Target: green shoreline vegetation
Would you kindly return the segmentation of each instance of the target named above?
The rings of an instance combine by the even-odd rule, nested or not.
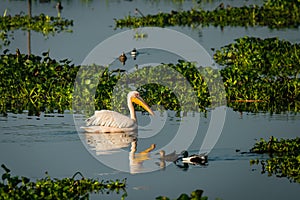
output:
[[[197,97],[197,101],[187,98],[187,104],[181,105],[182,97],[174,94],[170,89],[162,85],[150,84],[138,88],[150,105],[158,104],[167,109],[178,111],[187,111],[192,110],[196,107],[205,112],[207,108],[217,104],[227,105],[235,110],[250,112],[263,112],[278,113],[287,111],[297,113],[300,106],[300,85],[299,78],[300,58],[300,45],[273,38],[264,39],[244,37],[238,39],[233,43],[225,46],[215,52],[214,57],[215,61],[225,68],[218,71],[208,66],[198,67],[193,63],[186,61],[179,61],[175,64],[162,64],[161,68],[168,67],[177,71],[189,81]],[[65,110],[71,110],[75,78],[80,66],[75,66],[67,59],[59,61],[50,58],[47,52],[40,56],[8,53],[4,50],[0,62],[0,76],[2,80],[1,85],[0,113],[6,114],[7,112],[20,113],[24,110],[28,110],[30,115],[37,115],[41,112],[52,112],[56,111],[61,113]],[[174,11],[170,13],[160,13],[156,15],[150,15],[139,17],[128,17],[124,19],[116,20],[116,27],[124,27],[190,25],[197,22],[203,25],[228,26],[267,26],[271,28],[298,28],[300,20],[300,2],[296,0],[290,1],[279,0],[281,1],[267,0],[261,7],[255,5],[239,7],[227,7],[222,4],[213,11],[205,11],[200,8],[183,11]],[[45,35],[62,31],[70,31],[69,26],[73,25],[73,20],[65,20],[59,17],[51,17],[43,14],[33,17],[26,15],[7,16],[6,12],[0,19],[1,36],[7,37],[7,32],[19,29],[28,31],[32,30],[41,32]],[[111,100],[113,89],[119,80],[127,76],[121,68],[118,73],[102,67],[104,71],[99,78],[99,85],[89,85],[89,89],[96,89],[96,95],[94,99],[86,99],[82,102],[94,101],[96,109],[113,109],[120,110],[125,101],[116,104]],[[224,83],[226,93],[220,92],[212,93],[212,88],[219,88]],[[222,83],[215,83],[215,77],[221,76]],[[186,88],[176,84],[174,79],[175,87],[182,91]],[[154,69],[149,68],[147,73],[156,73]],[[142,76],[146,72],[139,69],[138,73]],[[80,96],[88,96],[88,92]]]
[[[1,76],[0,91],[1,96],[0,103],[0,112],[3,113],[10,112],[17,113],[21,113],[25,110],[29,110],[29,115],[34,115],[42,111],[49,112],[53,112],[56,110],[61,113],[70,108],[70,103],[72,99],[73,84],[79,67],[74,66],[70,61],[66,59],[59,61],[49,58],[49,52],[45,52],[42,57],[33,55],[17,54],[7,54],[5,53],[0,56],[0,78]]]
[[[52,179],[46,172],[46,177],[35,181],[30,181],[30,179],[26,177],[12,176],[9,169],[3,164],[0,166],[4,169],[5,173],[2,174],[2,182],[0,182],[0,199],[6,200],[11,199],[21,200],[28,199],[84,199],[89,199],[90,193],[97,193],[108,194],[112,192],[116,192],[118,194],[122,193],[122,199],[124,199],[127,195],[125,188],[126,188],[126,179],[121,181],[119,180],[101,181],[94,179],[90,179],[83,177],[80,172],[75,173],[72,178]],[[76,175],[81,176],[81,179],[76,179]]]
[[[261,164],[261,169],[262,167],[261,173],[265,173],[267,172],[269,176],[275,175],[277,177],[287,177],[290,181],[300,183],[300,138],[298,137],[291,139],[278,139],[272,136],[268,141],[262,139],[255,144],[249,152],[261,154],[268,154],[270,158],[264,159],[255,159],[249,161],[251,165],[257,164]]]
[[[147,102],[151,105],[159,104],[169,110],[182,111],[189,111],[197,109],[204,112],[216,102],[220,102],[236,110],[256,113],[261,112],[279,113],[288,111],[298,114],[300,106],[300,82],[299,78],[300,66],[300,45],[275,38],[262,39],[250,37],[238,38],[234,43],[225,46],[215,52],[214,59],[223,68],[219,71],[210,67],[197,67],[195,63],[180,60],[175,64],[162,64],[158,70],[173,69],[179,73],[178,79],[183,77],[188,81],[197,97],[196,101],[191,98],[181,97],[165,86],[154,84],[147,84],[138,88]],[[58,61],[50,58],[49,52],[45,52],[40,56],[4,52],[0,57],[0,71],[1,83],[0,92],[1,96],[0,103],[0,113],[6,114],[8,112],[21,113],[25,110],[29,110],[29,116],[43,112],[52,112],[56,111],[62,113],[66,110],[71,110],[75,79],[80,66],[76,66],[67,59]],[[107,67],[96,66],[89,67],[103,70],[102,74],[96,77],[98,84],[88,86],[91,90],[96,89],[96,94],[93,100],[76,99],[76,101],[94,101],[96,109],[119,109],[126,104],[126,98],[119,98],[123,101],[114,102],[111,98],[118,81],[134,80],[149,75],[156,75],[158,68],[145,67],[129,75],[123,70],[111,70]],[[164,77],[174,83],[172,87],[177,89],[178,93],[185,91],[185,87],[174,80],[174,74]],[[220,88],[219,84],[224,85],[226,93],[212,94],[208,88]],[[83,91],[81,97],[89,96],[89,91]],[[77,77],[78,80],[83,80],[87,83],[92,82],[82,77]],[[221,83],[213,81],[219,76]],[[182,99],[188,102],[181,106]]]
[[[299,112],[300,94],[300,44],[293,44],[287,41],[276,38],[269,38],[263,39],[251,37],[237,38],[235,42],[223,47],[214,54],[214,60],[219,64],[225,67],[220,71],[224,84],[228,100],[228,106],[238,110],[252,112],[266,111],[279,113],[285,110],[295,112]],[[252,101],[251,105],[247,102],[240,102],[247,99]]]
[[[198,190],[192,191],[190,195],[183,193],[177,198],[175,199],[178,200],[208,200],[208,197],[206,196],[202,196],[203,192],[204,191],[200,189],[196,189]],[[157,199],[155,200],[170,200],[170,198],[165,196],[160,196],[155,198]],[[216,200],[220,200],[218,197]]]
[[[54,34],[62,32],[62,31],[67,32],[72,32],[72,30],[68,27],[73,26],[73,20],[64,19],[60,17],[49,16],[44,14],[41,14],[37,16],[32,16],[21,14],[13,16],[7,15],[5,14],[4,16],[0,16],[0,38],[2,41],[4,46],[8,46],[13,35],[13,31],[17,30],[30,31],[40,32],[41,33],[45,36],[47,36],[51,34],[54,35]],[[0,50],[1,48],[1,43],[0,45]]]
[[[200,25],[203,27],[211,25],[223,27],[228,26],[241,26],[245,27],[254,26],[266,26],[273,29],[290,28],[297,28],[300,24],[300,2],[297,0],[290,1],[282,0],[268,0],[261,6],[253,5],[249,6],[237,7],[226,6],[222,3],[215,9],[211,11],[207,11],[200,8],[195,8],[185,11],[172,11],[169,13],[160,13],[153,15],[143,15],[139,17],[133,16],[127,16],[122,19],[115,19],[115,27],[118,28],[128,27],[135,28],[149,26],[163,27],[170,26],[185,26],[196,27]]]
[[[29,178],[22,176],[12,176],[11,170],[7,168],[3,163],[1,166],[4,171],[1,177],[3,182],[0,182],[0,198],[4,200],[13,199],[19,200],[28,199],[32,199],[36,200],[41,199],[89,199],[91,194],[97,194],[106,195],[114,192],[119,195],[121,195],[121,199],[125,199],[128,195],[126,191],[126,179],[112,181],[114,180],[107,181],[85,178],[80,172],[76,172],[72,177],[68,178],[59,179],[50,177],[46,171],[46,178],[38,179],[32,182]],[[198,190],[192,191],[190,195],[183,193],[176,199],[179,200],[206,200],[209,198],[207,196],[203,196],[203,190],[197,189]],[[170,198],[163,196],[158,196],[155,200],[169,200]],[[82,177],[79,179],[75,178],[77,177]]]

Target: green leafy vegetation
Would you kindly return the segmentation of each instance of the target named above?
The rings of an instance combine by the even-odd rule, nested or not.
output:
[[[131,27],[155,26],[159,27],[172,26],[186,26],[195,27],[201,25],[202,27],[211,25],[223,27],[226,26],[241,26],[245,27],[252,26],[266,26],[270,28],[297,28],[300,23],[300,2],[297,0],[290,1],[282,0],[278,1],[274,0],[267,0],[262,7],[255,5],[239,7],[224,6],[223,2],[219,7],[211,11],[206,11],[200,8],[195,8],[185,11],[172,11],[169,13],[159,13],[155,15],[142,15],[141,17],[127,16],[123,19],[115,19],[116,28]]]
[[[122,181],[118,180],[114,181],[101,181],[93,179],[84,178],[80,172],[75,173],[73,177],[69,178],[57,179],[52,179],[46,172],[46,177],[35,181],[30,181],[30,179],[26,177],[12,176],[9,169],[3,164],[0,166],[4,169],[5,173],[2,174],[2,182],[0,182],[0,199],[6,200],[11,199],[77,199],[89,199],[89,194],[94,193],[109,194],[110,192],[123,193],[122,198],[123,199],[127,196],[126,189],[125,191],[126,183],[126,178]],[[81,179],[74,178],[78,175],[81,175]]]
[[[2,180],[0,183],[0,199],[6,200],[11,199],[37,199],[89,199],[90,195],[94,193],[104,195],[114,192],[121,195],[121,199],[125,199],[127,197],[126,186],[126,179],[122,180],[118,180],[100,181],[96,179],[92,179],[86,178],[79,172],[75,173],[72,178],[61,178],[63,179],[52,178],[46,173],[46,178],[38,179],[32,182],[29,178],[22,176],[12,176],[10,170],[3,163],[1,166],[4,171],[2,175]],[[203,190],[197,189],[189,195],[183,193],[175,200],[206,200],[209,198],[207,196],[203,196]],[[169,200],[170,198],[163,196],[158,196],[155,200]],[[75,178],[77,177],[82,177],[79,179]]]
[[[135,83],[135,86],[149,105],[159,105],[171,110],[178,111],[204,110],[206,106],[210,105],[210,98],[208,91],[207,83],[203,79],[209,80],[212,70],[205,70],[209,71],[206,76],[200,74],[193,63],[182,61],[180,61],[176,64],[164,64],[154,67],[150,66],[139,69],[129,74],[125,73],[125,70],[112,70],[99,66],[89,66],[84,70],[80,70],[77,80],[78,85],[76,86],[73,98],[73,108],[76,110],[81,110],[92,111],[95,109],[110,109],[121,112],[124,112],[124,107],[127,108],[127,94],[132,88],[130,87],[131,83]],[[164,80],[157,80],[157,74],[163,74]],[[141,110],[138,106],[137,110]]]
[[[256,143],[250,151],[251,152],[261,154],[269,154],[270,158],[266,159],[261,159],[251,160],[249,164],[261,164],[262,169],[262,173],[267,172],[269,176],[274,175],[278,177],[287,177],[292,181],[300,183],[300,138],[288,139],[278,139],[272,136],[268,141],[262,139]]]
[[[49,58],[49,52],[45,52],[42,57],[33,55],[17,54],[7,54],[5,53],[0,56],[0,75],[1,79],[0,86],[0,112],[3,113],[10,112],[17,113],[21,113],[25,110],[28,110],[30,115],[38,115],[40,111],[53,112],[57,109],[59,113],[70,108],[70,103],[72,99],[73,85],[78,70],[77,66],[72,65],[70,61],[66,59],[59,61]]]
[[[174,69],[177,73],[176,77],[166,74],[165,81],[169,80],[173,84],[168,87],[161,85],[159,86],[151,84],[143,85],[138,89],[147,102],[151,105],[155,104],[164,106],[166,109],[170,109],[178,111],[183,110],[203,110],[210,105],[211,100],[217,101],[224,96],[219,94],[213,95],[208,93],[208,85],[213,85],[217,84],[211,80],[217,71],[210,68],[201,69],[203,73],[199,72],[193,63],[183,61],[179,61],[176,65],[172,64],[163,64],[158,68],[148,67],[129,75],[125,74],[122,70],[112,71],[107,68],[99,66],[88,66],[88,72],[80,74],[83,77],[77,77],[77,81],[82,84],[88,84],[88,88],[75,88],[80,91],[80,95],[73,97],[74,87],[74,83],[79,67],[71,64],[67,59],[59,61],[50,58],[48,52],[45,52],[42,57],[32,55],[28,56],[23,54],[5,54],[1,55],[0,64],[0,77],[2,78],[0,94],[1,93],[0,105],[1,113],[13,112],[14,113],[20,113],[24,110],[30,111],[30,115],[34,114],[38,115],[41,112],[52,112],[56,110],[59,112],[72,109],[72,100],[79,102],[86,102],[87,106],[95,105],[94,109],[108,109],[121,110],[122,106],[126,105],[126,96],[120,98],[116,101],[112,100],[113,91],[118,89],[115,85],[120,81],[134,80],[136,81],[141,77],[154,77],[162,70]],[[187,80],[186,83],[191,85],[191,91],[196,98],[190,97],[186,95],[186,85],[171,79],[177,78]],[[84,77],[91,77],[95,79],[97,84],[91,85],[91,80]],[[130,91],[129,85],[120,84],[124,90]],[[176,96],[170,91],[176,87]],[[95,91],[96,96],[91,96],[91,91]],[[95,71],[102,69],[100,74]]]
[[[300,69],[300,45],[291,43],[277,38],[271,38],[263,39],[251,37],[238,38],[235,42],[223,47],[215,52],[214,59],[223,68],[219,70],[209,67],[199,67],[194,63],[180,60],[175,64],[164,64],[154,67],[144,67],[136,70],[132,73],[126,73],[124,69],[112,70],[107,67],[94,65],[86,66],[86,70],[79,74],[76,81],[87,88],[74,88],[75,79],[80,66],[75,66],[67,59],[57,61],[49,57],[49,52],[45,52],[42,56],[26,55],[18,53],[9,55],[6,50],[0,57],[1,96],[0,103],[0,113],[12,112],[18,113],[24,110],[30,111],[30,115],[42,112],[51,112],[56,111],[61,112],[72,109],[72,100],[76,102],[85,102],[86,106],[93,107],[89,110],[112,109],[120,112],[126,105],[126,95],[130,89],[130,83],[145,83],[136,86],[149,105],[160,105],[167,109],[178,111],[186,111],[197,110],[204,111],[208,108],[222,105],[226,105],[236,110],[256,113],[261,111],[273,113],[290,112],[298,113],[300,105],[300,79],[299,75]],[[150,80],[158,74],[164,74],[164,80]],[[122,96],[116,99],[112,99],[115,91],[122,91]],[[73,97],[74,89],[79,90],[79,95]],[[220,88],[224,88],[223,92]]]
[[[177,64],[164,64],[154,67],[150,66],[137,70],[133,73],[129,74],[123,74],[118,81],[118,85],[114,86],[114,90],[121,91],[126,90],[125,95],[131,90],[128,83],[132,82],[137,83],[144,83],[139,85],[138,89],[146,101],[151,105],[159,105],[171,110],[178,111],[185,110],[183,111],[199,110],[204,111],[206,107],[210,106],[212,97],[209,93],[208,88],[208,83],[211,79],[212,74],[218,72],[210,68],[204,68],[198,71],[194,63],[179,60]],[[126,96],[118,98],[117,102],[112,102],[113,108],[118,110],[127,105]],[[159,75],[163,76],[163,80],[161,80]],[[222,98],[215,95],[214,98]],[[120,99],[124,100],[120,105]]]
[[[300,90],[300,81],[299,77],[300,67],[300,45],[291,43],[277,38],[271,38],[263,39],[251,37],[244,37],[236,40],[235,42],[223,47],[214,54],[214,58],[217,63],[225,67],[220,72],[222,76],[225,88],[229,106],[237,110],[241,110],[253,112],[263,111],[267,111],[279,113],[285,111],[299,112]],[[252,102],[247,101],[243,102],[243,100],[251,100]]]
[[[3,45],[7,46],[10,42],[9,35],[10,37],[12,31],[17,30],[29,31],[33,31],[41,33],[45,36],[47,36],[51,34],[53,35],[62,31],[71,32],[72,30],[68,27],[73,26],[73,21],[71,20],[65,19],[58,17],[49,16],[44,14],[41,14],[37,16],[32,16],[20,14],[21,15],[9,16],[11,15],[4,16],[0,16],[0,39],[2,39],[3,43]]]
[[[206,200],[209,198],[206,196],[202,196],[203,192],[204,191],[199,189],[194,191],[189,195],[184,193],[179,196],[179,197],[175,199],[177,200]],[[157,200],[170,200],[170,198],[165,196],[160,196],[155,199]]]

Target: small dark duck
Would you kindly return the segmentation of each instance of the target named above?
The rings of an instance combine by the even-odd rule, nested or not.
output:
[[[119,56],[119,61],[123,64],[121,65],[125,65],[125,61],[126,63],[127,58],[124,52]]]

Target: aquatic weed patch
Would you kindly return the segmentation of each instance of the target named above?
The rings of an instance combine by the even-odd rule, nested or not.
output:
[[[271,38],[263,39],[252,37],[237,38],[235,42],[225,46],[215,52],[214,59],[216,62],[224,67],[220,72],[222,76],[225,88],[229,106],[238,110],[242,110],[251,104],[249,111],[268,111],[275,112],[290,111],[299,112],[300,90],[300,79],[299,75],[300,69],[300,45],[291,43],[277,38]],[[250,103],[242,100],[254,100]]]
[[[118,89],[131,91],[129,85],[124,86],[132,80],[137,83],[146,83],[137,88],[148,104],[153,105],[158,105],[162,106],[166,109],[177,111],[193,111],[200,110],[204,111],[206,107],[209,107],[211,99],[209,93],[207,83],[206,81],[211,77],[206,76],[199,71],[194,63],[179,60],[176,64],[162,64],[154,67],[152,66],[148,66],[129,74],[125,74],[121,77],[123,84],[119,84],[122,88]],[[120,99],[124,99],[123,106],[127,106],[126,98],[118,98]]]
[[[208,91],[208,87],[206,82],[213,74],[212,70],[207,73],[207,75],[201,74],[197,69],[194,63],[180,61],[175,64],[162,64],[156,67],[148,66],[131,73],[125,73],[125,70],[109,70],[109,68],[103,68],[98,80],[98,85],[93,85],[89,84],[87,88],[96,90],[96,94],[94,99],[85,99],[84,102],[94,101],[96,109],[112,109],[120,112],[124,112],[123,108],[127,106],[126,96],[129,91],[132,90],[131,85],[132,82],[137,83],[136,88],[144,99],[149,105],[158,105],[170,110],[181,111],[191,111],[200,110],[204,111],[210,104],[211,99]],[[188,95],[186,90],[187,86],[191,88],[195,99]],[[87,90],[84,94],[84,87],[78,92],[83,96],[91,96]],[[84,81],[91,82],[90,80],[80,79],[81,84],[84,85]],[[158,74],[164,74],[163,79],[165,80],[160,80]],[[176,71],[176,73],[167,73],[171,70]],[[92,78],[96,73],[90,73]],[[158,83],[169,83],[166,85]],[[176,90],[176,94],[174,93],[174,89]],[[140,107],[136,108],[140,111]],[[141,85],[138,83],[144,83]]]
[[[211,25],[223,27],[226,26],[241,26],[245,27],[252,26],[266,26],[270,28],[297,28],[300,23],[300,4],[298,0],[288,1],[282,0],[278,1],[272,0],[267,0],[262,7],[255,5],[239,7],[224,6],[224,4],[220,4],[220,6],[211,11],[206,11],[200,8],[195,8],[185,11],[172,11],[169,13],[160,13],[153,15],[149,15],[138,17],[128,15],[122,19],[116,19],[115,24],[116,28],[131,27],[135,28],[149,26],[163,27],[170,26],[188,26],[195,27],[199,25],[203,27]]]
[[[65,18],[49,16],[44,14],[41,14],[37,16],[32,16],[20,14],[19,15],[11,16],[10,15],[4,16],[0,16],[0,39],[2,39],[3,43],[5,46],[9,45],[10,41],[9,37],[13,34],[9,33],[15,31],[13,30],[33,31],[41,33],[45,36],[47,36],[51,34],[53,35],[62,31],[68,32],[72,32],[73,31],[69,28],[74,25],[73,24],[73,20],[63,19]]]
[[[122,199],[126,197],[127,195],[125,188],[126,186],[126,179],[122,180],[123,181],[118,180],[102,181],[95,179],[84,178],[79,172],[75,173],[73,177],[60,179],[52,178],[46,173],[46,177],[35,181],[30,181],[30,179],[26,177],[12,176],[9,169],[3,164],[0,166],[4,169],[5,173],[2,174],[2,182],[0,182],[0,198],[5,200],[8,199],[89,199],[89,194],[94,193],[108,194],[111,192],[115,192],[118,194],[122,191]],[[81,175],[81,179],[76,179],[76,175]]]
[[[96,108],[96,110],[107,109],[112,109],[111,103],[113,95],[113,91],[115,86],[119,80],[124,74],[125,70],[111,70],[107,67],[102,66],[94,64],[86,66],[79,66],[84,69],[80,69],[76,77],[75,83],[75,87],[73,91],[72,98],[73,103],[72,108],[75,111],[80,111],[84,110],[86,112],[90,112],[85,114],[89,115],[93,113]]]
[[[178,200],[206,200],[209,198],[206,196],[202,196],[203,194],[203,190],[199,189],[198,189],[194,191],[189,195],[185,193],[183,193],[177,198],[174,199]],[[160,196],[156,197],[156,200],[170,200],[170,198],[165,196]]]
[[[77,78],[78,83],[87,87],[78,89],[80,95],[73,97],[75,79],[80,66],[75,66],[67,59],[57,61],[48,57],[50,53],[46,52],[41,56],[18,54],[8,54],[6,50],[0,57],[1,96],[0,101],[0,113],[12,112],[17,113],[28,109],[31,115],[41,111],[50,112],[56,111],[61,112],[72,109],[72,100],[79,102],[86,102],[86,106],[95,107],[87,110],[113,109],[121,112],[126,105],[126,96],[113,99],[113,92],[118,89],[117,85],[121,86],[120,90],[129,92],[130,88],[130,80],[148,83],[137,88],[149,105],[160,105],[167,109],[178,111],[186,111],[197,110],[204,111],[208,108],[220,105],[226,105],[238,111],[279,113],[287,111],[298,113],[300,105],[300,79],[299,75],[300,69],[300,45],[275,38],[262,39],[251,37],[238,38],[234,43],[225,46],[215,52],[214,59],[223,68],[220,70],[209,67],[198,67],[195,63],[181,60],[176,63],[162,64],[156,67],[149,66],[138,69],[133,73],[126,73],[125,69],[111,70],[107,67],[95,65],[87,66],[87,70]],[[151,80],[150,77],[159,77],[158,74],[164,74],[163,81],[171,83],[168,85],[156,84],[163,80]],[[186,83],[190,85],[193,94],[186,94]],[[171,69],[177,72],[176,76],[169,73]],[[196,100],[191,99],[191,95],[196,95]],[[187,80],[185,84],[181,83],[183,79]],[[223,86],[225,91],[219,91]],[[96,91],[92,96],[90,91]],[[90,77],[96,81],[85,78]],[[177,94],[173,93],[176,88]]]
[[[28,110],[30,115],[37,114],[42,111],[50,112],[54,112],[55,109],[61,112],[70,108],[70,103],[72,98],[73,86],[75,77],[79,67],[72,65],[70,61],[66,59],[58,61],[49,57],[49,52],[45,52],[42,57],[33,55],[17,54],[2,54],[0,58],[0,75],[1,79],[0,86],[0,92],[1,96],[0,103],[0,109],[1,113],[11,112],[18,113]]]
[[[140,77],[156,76],[158,72],[153,68],[149,67],[147,73],[143,70],[138,73],[135,73],[134,77],[125,73],[125,70],[109,70],[109,68],[95,65],[89,66],[88,70],[96,80],[97,84],[92,85],[90,80],[85,78],[87,74],[81,74],[82,77],[77,77],[77,81],[83,85],[88,84],[87,88],[76,88],[80,90],[80,95],[73,97],[75,79],[80,66],[76,66],[66,59],[58,61],[49,57],[49,52],[45,52],[42,56],[19,54],[7,54],[6,52],[1,56],[0,63],[0,70],[1,84],[0,91],[1,95],[0,102],[1,113],[5,113],[9,112],[18,113],[28,110],[30,115],[39,115],[40,112],[52,112],[56,111],[61,113],[65,110],[70,110],[72,105],[72,100],[79,102],[87,102],[89,107],[93,101],[96,110],[109,109],[122,110],[123,105],[126,105],[126,97],[120,97],[116,103],[112,98],[114,89],[120,79],[133,78],[137,81]],[[186,107],[181,107],[176,96],[173,94],[171,89],[175,87],[184,94],[183,87],[180,83],[173,80],[174,76],[166,74],[165,78],[170,80],[173,84],[170,89],[160,85],[147,84],[141,87],[137,88],[141,93],[147,102],[151,105],[155,104],[164,106],[167,109],[179,111],[182,110],[190,110],[199,108],[204,109],[210,105],[211,98],[208,91],[208,87],[206,81],[210,81],[213,71],[212,69],[206,69],[202,75],[198,72],[194,64],[185,61],[181,61],[176,64],[162,64],[161,67],[167,69],[172,68],[180,73],[180,76],[187,79],[191,85],[198,99],[196,102],[192,102]],[[189,97],[182,96],[180,100],[189,101]],[[93,73],[94,68],[97,72],[100,68],[101,74]],[[94,96],[89,95],[94,89],[96,92]],[[128,86],[124,85],[121,87],[126,87],[130,90]]]
[[[251,149],[250,152],[254,153],[263,154],[269,154],[270,158],[266,159],[261,159],[251,160],[249,164],[261,164],[262,169],[262,173],[266,173],[270,176],[274,175],[278,177],[287,177],[292,181],[300,183],[300,138],[297,137],[293,139],[278,139],[272,136],[268,141],[262,139],[255,144]]]

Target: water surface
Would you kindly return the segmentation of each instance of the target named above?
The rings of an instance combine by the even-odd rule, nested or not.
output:
[[[127,185],[128,199],[153,199],[160,195],[165,195],[175,199],[182,193],[189,193],[196,189],[203,189],[205,195],[212,199],[218,198],[229,199],[299,199],[299,183],[292,183],[286,178],[269,177],[265,174],[261,174],[260,166],[250,166],[249,159],[260,158],[262,155],[244,154],[239,153],[249,150],[258,139],[273,136],[280,138],[290,138],[299,137],[300,119],[299,114],[285,113],[271,115],[267,113],[240,113],[228,108],[224,127],[217,143],[209,154],[209,161],[208,166],[190,166],[187,170],[183,170],[172,163],[165,168],[159,168],[159,156],[151,152],[145,165],[157,166],[157,170],[149,173],[134,173],[118,171],[105,165],[98,160],[101,154],[96,155],[81,140],[83,135],[77,132],[72,114],[68,112],[64,114],[42,114],[38,117],[28,116],[26,112],[22,114],[14,114],[10,113],[5,117],[0,117],[0,162],[5,164],[16,175],[26,176],[34,179],[44,177],[47,170],[51,177],[70,177],[79,170],[85,177],[105,179],[120,179],[127,178]],[[171,3],[174,1],[94,1],[86,3],[79,1],[63,1],[62,17],[74,20],[73,33],[61,33],[46,39],[39,33],[32,33],[32,53],[37,54],[50,50],[50,56],[59,59],[70,58],[74,64],[80,64],[95,46],[109,37],[124,30],[115,30],[113,18],[121,18],[133,12],[137,6],[144,14],[181,9],[188,9],[194,5],[190,0],[182,4]],[[209,27],[193,29],[186,27],[171,27],[173,29],[186,34],[201,44],[209,54],[213,54],[212,48],[216,49],[246,35],[264,38],[269,37],[277,37],[294,42],[300,42],[299,29],[272,30],[262,27],[249,28],[233,27],[226,27],[222,30],[218,27]],[[175,113],[170,111],[163,119],[166,124],[162,132],[149,136],[154,130],[145,129],[149,120],[148,116],[138,113],[139,121],[141,127],[137,136],[138,142],[137,149],[140,151],[147,148],[153,143],[157,144],[157,149],[162,148],[174,136],[181,122],[188,118],[178,118]],[[198,153],[204,137],[209,125],[211,110],[206,115],[200,115],[200,122],[196,137],[188,149],[190,153]],[[22,1],[11,1],[1,0],[0,14],[7,8],[12,15],[26,10],[27,3]],[[22,53],[27,51],[27,36],[25,32],[15,31],[15,38],[9,47],[12,53],[18,47]],[[44,4],[34,1],[32,10],[34,15],[42,12],[49,15],[56,15],[55,3]],[[116,199],[122,195],[111,194],[100,195],[101,199]],[[202,4],[206,9],[211,9],[218,5],[220,0],[213,3]],[[226,1],[230,3],[242,5],[250,2],[236,1]],[[129,154],[130,145],[121,148]],[[152,54],[160,62],[159,55]],[[129,164],[129,155],[124,158]],[[262,1],[252,1],[260,5]],[[184,149],[174,148],[178,152]],[[185,134],[190,134],[188,128]],[[99,198],[96,194],[93,198]]]

